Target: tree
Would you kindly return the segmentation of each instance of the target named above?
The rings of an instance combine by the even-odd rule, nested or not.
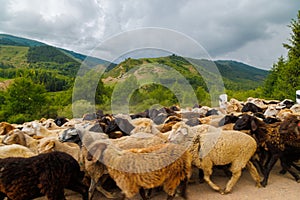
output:
[[[292,20],[291,24],[289,26],[291,29],[292,30],[291,37],[288,41],[291,43],[289,44],[284,43],[283,45],[288,51],[288,56],[290,60],[297,59],[299,59],[300,57],[300,10],[298,11],[297,20],[293,19]]]
[[[269,75],[266,79],[264,85],[264,94],[268,97],[274,98],[281,99],[287,98],[294,99],[296,90],[300,89],[300,11],[299,9],[296,21],[294,18],[289,26],[292,30],[291,37],[289,40],[289,44],[284,43],[283,45],[288,51],[288,55],[287,59],[280,57],[277,63],[274,64]]]
[[[17,78],[11,86],[9,87],[5,93],[5,99],[4,106],[6,115],[9,116],[18,115],[23,114],[31,117],[28,120],[39,117],[43,107],[46,105],[46,94],[45,96],[46,91],[43,85],[34,84],[32,80],[25,78]]]

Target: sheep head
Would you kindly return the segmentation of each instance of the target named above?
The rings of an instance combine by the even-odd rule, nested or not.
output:
[[[81,139],[80,138],[80,130],[79,130],[75,128],[71,128],[64,130],[59,136],[59,141],[64,142],[70,142],[79,143]]]
[[[86,158],[89,161],[98,161],[102,160],[103,154],[103,153],[107,147],[109,145],[103,142],[98,142],[92,145],[92,146],[88,148],[88,150]]]
[[[5,135],[12,130],[16,128],[10,124],[6,122],[1,122],[0,125],[0,135]]]
[[[247,114],[246,114],[244,115],[236,121],[236,122],[234,126],[234,130],[249,130],[253,131],[257,130],[258,127],[256,122],[258,121],[254,119],[256,118]]]
[[[9,145],[12,144],[19,144],[24,146],[28,145],[26,144],[26,140],[25,137],[24,132],[23,132],[18,129],[10,131],[8,134],[7,133],[2,142],[5,144]]]

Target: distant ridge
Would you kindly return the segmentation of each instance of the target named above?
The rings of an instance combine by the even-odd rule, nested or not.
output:
[[[33,47],[36,46],[47,46],[47,44],[33,40],[29,39],[27,39],[20,37],[10,35],[6,34],[0,34],[0,45],[4,45],[19,46]]]

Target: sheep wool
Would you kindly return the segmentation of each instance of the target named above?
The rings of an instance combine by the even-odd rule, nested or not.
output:
[[[165,192],[170,196],[174,196],[177,187],[181,181],[188,180],[191,175],[191,155],[185,148],[175,144],[161,144],[146,148],[123,150],[120,149],[111,144],[102,142],[103,143],[98,143],[89,148],[89,160],[92,157],[98,159],[105,164],[111,177],[115,180],[118,186],[123,192],[127,198],[131,198],[138,192],[140,188],[148,189],[160,186],[163,186]]]

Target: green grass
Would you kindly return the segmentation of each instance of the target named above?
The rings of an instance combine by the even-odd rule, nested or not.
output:
[[[17,68],[26,67],[28,66],[27,59],[28,47],[16,46],[10,46],[0,45],[0,61],[5,65],[11,65]]]

